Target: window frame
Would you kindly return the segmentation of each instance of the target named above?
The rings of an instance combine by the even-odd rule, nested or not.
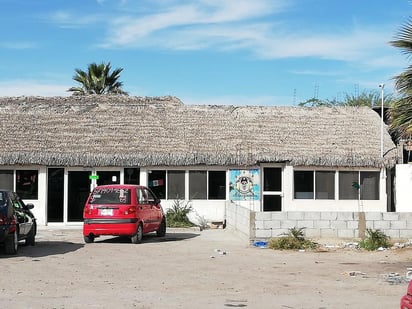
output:
[[[293,169],[293,200],[323,200],[327,201],[334,200],[342,201],[359,200],[365,201],[368,200],[380,200],[380,176],[381,170],[366,170],[362,169],[358,170],[343,170],[335,169],[337,170],[323,169],[298,169]],[[298,198],[296,196],[296,178],[295,174],[301,172],[313,172],[313,197],[304,198],[306,197]],[[334,182],[332,188],[334,188],[334,198],[321,198],[317,197],[318,190],[317,175],[323,172],[333,172],[334,178],[333,176]],[[373,186],[364,194],[364,183],[364,179],[372,179],[368,186]],[[344,182],[345,174],[351,183],[352,181],[351,187],[348,187]],[[354,190],[357,190],[356,197],[353,194],[347,198],[344,197]],[[352,176],[353,180],[350,180],[350,174],[356,175],[356,179]],[[357,189],[355,183],[359,185],[359,189]],[[362,177],[363,173],[367,177]],[[328,190],[324,192],[329,192]],[[345,189],[342,187],[345,186]]]
[[[208,196],[208,171],[206,170],[188,170],[188,174],[189,174],[188,178],[189,196],[189,200],[207,200]],[[197,180],[200,186],[193,187],[192,185],[192,181],[196,181],[196,180],[191,178],[197,176],[202,176],[200,177],[202,178]],[[200,193],[200,197],[196,197],[196,193]]]
[[[166,197],[167,199],[176,200],[180,200],[185,199],[186,191],[185,193],[186,183],[186,170],[182,170],[178,169],[180,170],[166,170]],[[172,198],[171,195],[175,195]],[[183,183],[180,182],[183,181]]]
[[[227,193],[228,183],[227,185],[228,170],[218,169],[184,169],[186,170],[178,169],[153,169],[148,172],[147,180],[149,185],[148,187],[157,195],[155,187],[152,186],[151,183],[155,179],[150,179],[150,175],[153,173],[156,175],[160,175],[164,172],[164,183],[161,185],[165,187],[165,196],[158,196],[158,198],[169,200],[176,200],[176,198],[170,196],[169,187],[169,174],[170,174],[176,171],[184,172],[184,182],[185,194],[181,198],[179,195],[178,199],[186,200],[187,198],[191,199],[200,200],[211,200],[209,201],[218,200],[227,200]],[[190,172],[195,172],[206,173],[206,182],[203,184],[207,187],[201,190],[205,190],[205,198],[198,198],[191,196],[190,183]],[[212,181],[217,181],[216,188],[211,188]]]
[[[15,190],[21,199],[32,200],[37,200],[39,197],[39,190],[38,186],[39,176],[39,170],[35,169],[17,169],[14,171],[15,175]],[[24,176],[31,173],[31,174],[28,178]],[[28,190],[33,192],[26,191]],[[27,187],[30,186],[30,188]]]

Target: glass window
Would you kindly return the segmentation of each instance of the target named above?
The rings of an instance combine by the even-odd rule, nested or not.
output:
[[[297,199],[313,199],[314,197],[314,188],[313,171],[294,171],[294,198]]]
[[[140,184],[140,169],[138,168],[125,168],[124,171],[124,183],[127,184]]]
[[[209,177],[208,181],[209,189],[208,198],[211,199],[226,199],[226,172],[224,171],[209,171]]]
[[[315,174],[315,199],[334,199],[335,197],[335,172],[333,171],[316,171]]]
[[[189,171],[189,199],[207,199],[207,172],[205,171]]]
[[[168,171],[167,176],[167,198],[170,199],[185,199],[185,171]]]
[[[96,173],[98,177],[97,181],[97,185],[120,184],[120,172],[118,171],[97,171]]]
[[[361,200],[379,200],[379,187],[380,173],[378,172],[360,172],[360,188],[361,192],[360,196]]]
[[[91,197],[89,201],[90,204],[130,204],[131,202],[130,190],[123,188],[95,188],[92,193]]]
[[[339,172],[339,199],[341,200],[358,199],[358,188],[357,188],[359,180],[359,174],[357,171],[345,172],[341,172],[343,171]]]
[[[264,168],[264,191],[282,191],[282,169],[280,168]]]
[[[164,170],[157,170],[149,172],[148,181],[148,185],[149,187],[159,199],[165,199],[166,197],[166,171]]]
[[[157,197],[155,197],[153,193],[150,190],[146,189],[144,190],[147,196],[147,197],[149,203],[154,203],[156,201]]]
[[[263,202],[263,211],[281,211],[282,209],[282,200],[280,195],[264,195]]]
[[[148,204],[148,202],[147,195],[144,193],[143,189],[139,188],[136,191],[137,195],[137,199],[139,204]]]
[[[0,170],[0,188],[5,189],[11,190],[12,191],[14,190],[13,183],[14,183],[13,176],[13,170]]]
[[[19,195],[21,199],[38,199],[38,171],[36,170],[16,170],[16,191],[18,195]]]

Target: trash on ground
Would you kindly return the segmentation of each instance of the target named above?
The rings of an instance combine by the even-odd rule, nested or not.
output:
[[[266,241],[255,241],[253,245],[254,246],[260,248],[267,248],[268,244],[268,242]]]

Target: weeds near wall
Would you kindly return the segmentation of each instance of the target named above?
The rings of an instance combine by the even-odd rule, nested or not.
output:
[[[381,231],[379,229],[375,230],[368,228],[367,230],[366,228],[367,237],[359,242],[359,247],[370,251],[376,250],[379,248],[387,248],[391,246],[390,241],[390,237],[386,235]]]
[[[172,207],[167,210],[166,212],[167,226],[170,227],[191,227],[195,225],[189,220],[187,215],[193,210],[192,206],[190,201],[186,201],[177,199],[173,203]]]
[[[294,227],[289,229],[287,233],[282,234],[282,236],[278,238],[272,238],[269,240],[268,247],[272,249],[279,250],[289,250],[312,249],[316,249],[318,246],[318,244],[309,240],[305,239],[304,234],[304,228],[298,228]]]

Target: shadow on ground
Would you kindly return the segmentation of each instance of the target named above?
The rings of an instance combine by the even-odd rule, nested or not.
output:
[[[6,255],[4,252],[4,246],[0,243],[0,259],[18,257],[25,257],[38,258],[48,256],[58,255],[76,251],[84,247],[86,244],[82,242],[72,242],[65,240],[36,240],[36,246],[26,246],[23,242],[19,242],[18,253],[15,255]],[[142,244],[149,243],[157,243],[181,241],[191,239],[199,236],[201,234],[190,232],[169,232],[163,237],[157,237],[155,233],[150,233],[143,236]],[[130,244],[131,242],[129,237],[110,236],[103,236],[95,239],[95,243],[103,243]],[[47,237],[53,237],[52,235]]]
[[[144,235],[142,240],[142,244],[146,243],[150,243],[169,242],[180,241],[194,238],[199,236],[199,234],[193,233],[179,233],[175,232],[177,233],[168,233],[163,237],[157,237],[155,233],[148,234]],[[103,238],[96,238],[95,241],[97,243],[128,243],[128,245],[131,241],[129,237],[118,237],[114,236],[112,237],[106,236]]]
[[[4,254],[4,249],[1,245],[0,250],[0,258],[25,257],[29,257],[36,258],[55,255],[63,254],[75,251],[85,246],[83,244],[75,243],[66,241],[36,241],[36,246],[27,246],[23,243],[19,243],[18,251],[16,255],[8,255]]]

